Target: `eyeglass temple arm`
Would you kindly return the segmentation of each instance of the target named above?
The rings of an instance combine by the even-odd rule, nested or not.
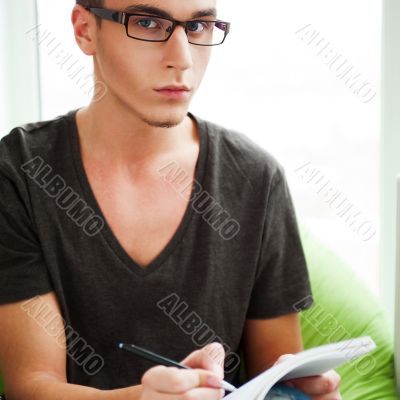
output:
[[[91,12],[95,15],[103,19],[114,21],[119,23],[123,23],[124,18],[125,14],[124,12],[108,10],[109,9],[98,8],[94,7],[84,6],[84,8]]]

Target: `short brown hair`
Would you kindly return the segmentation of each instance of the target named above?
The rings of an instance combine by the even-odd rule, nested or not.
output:
[[[76,4],[82,5],[84,7],[100,7],[100,8],[104,7],[104,4],[105,0],[76,0]],[[101,19],[100,18],[96,16],[96,21],[98,26],[100,27],[101,23]]]

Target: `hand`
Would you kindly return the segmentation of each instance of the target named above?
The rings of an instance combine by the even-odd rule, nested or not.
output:
[[[310,396],[312,400],[340,400],[342,399],[339,388],[341,379],[339,374],[336,371],[332,370],[321,375],[303,378],[299,378],[288,380],[283,383],[299,390]],[[290,354],[285,354],[280,357],[275,364],[279,363],[284,359],[291,356]]]
[[[221,399],[225,394],[223,389],[219,388],[224,376],[223,364],[225,356],[224,350],[221,344],[217,343],[211,343],[203,348],[192,353],[181,362],[193,370],[181,369],[174,367],[157,366],[150,369],[143,375],[141,382],[143,386],[143,391],[140,400],[178,400],[182,399],[199,400],[214,400]]]

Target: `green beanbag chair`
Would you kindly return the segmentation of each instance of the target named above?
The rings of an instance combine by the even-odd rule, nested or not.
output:
[[[387,318],[384,309],[371,291],[367,289],[357,275],[333,252],[316,239],[304,226],[300,226],[301,237],[307,261],[315,302],[314,306],[300,313],[303,339],[305,348],[310,348],[324,344],[366,335],[371,336],[378,348],[373,352],[337,368],[337,372],[341,375],[341,392],[344,400],[394,400],[400,398],[396,393],[394,366],[394,360],[393,329]]]

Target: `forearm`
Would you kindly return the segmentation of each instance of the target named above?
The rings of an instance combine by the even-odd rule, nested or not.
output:
[[[17,385],[20,387],[13,393],[6,393],[7,400],[25,400],[29,398],[31,400],[115,400],[139,400],[142,392],[142,385],[131,386],[127,388],[111,390],[101,390],[93,388],[61,382],[54,378],[46,376],[38,376],[26,381],[24,385]]]

